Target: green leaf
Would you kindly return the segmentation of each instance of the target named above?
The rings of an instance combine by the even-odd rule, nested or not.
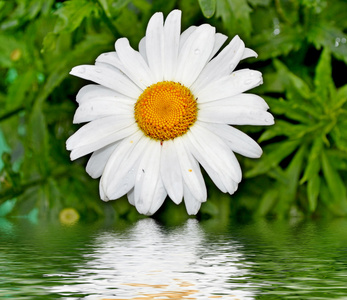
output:
[[[318,199],[318,197],[320,193],[320,188],[321,180],[319,175],[317,174],[308,179],[307,188],[307,195],[308,199],[309,207],[310,212],[314,212],[316,210]]]
[[[270,189],[266,191],[264,195],[262,197],[256,210],[255,215],[256,216],[262,217],[267,215],[271,210],[274,206],[279,197],[279,193],[278,189],[274,188],[275,189]]]
[[[246,36],[249,36],[252,30],[252,26],[250,16],[250,14],[252,10],[249,6],[247,2],[247,0],[227,0],[228,3],[235,17],[235,19],[238,24],[243,31]]]
[[[332,196],[332,197],[331,201],[335,204],[334,205],[339,207],[347,213],[347,197],[346,188],[344,183],[336,169],[333,166],[325,152],[322,152],[322,157],[321,155],[322,163],[322,168],[325,180],[326,180],[328,188]]]
[[[59,17],[59,19],[56,24],[54,29],[54,33],[59,33],[63,31],[68,32],[72,32],[78,28],[85,18],[89,18],[92,14],[97,15],[99,12],[99,6],[92,1],[84,0],[72,0],[63,2],[63,7],[59,9],[56,13]]]
[[[336,100],[334,101],[336,104],[336,108],[342,107],[347,101],[347,84],[337,89],[336,98]]]
[[[198,0],[199,4],[203,14],[206,18],[210,18],[214,15],[216,8],[216,0]]]
[[[259,5],[264,6],[268,6],[270,4],[271,0],[248,0],[249,3],[254,6],[258,6]]]
[[[313,120],[309,116],[315,113],[311,108],[312,107],[303,102],[299,103],[296,101],[285,100],[281,98],[277,99],[266,97],[266,100],[270,107],[272,112],[278,115],[283,115],[292,120],[298,121],[300,123],[312,125]]]
[[[336,102],[335,93],[335,85],[333,81],[332,76],[331,58],[330,51],[324,48],[320,57],[319,62],[316,68],[315,76],[314,81],[315,87],[315,91],[317,95],[319,100],[327,105],[331,106],[333,104],[330,102]]]
[[[37,88],[37,75],[34,69],[28,68],[25,73],[20,75],[16,79],[9,88],[7,98],[5,110],[9,111],[28,104],[30,100],[30,96],[27,96],[33,93],[33,89]]]
[[[85,62],[85,53],[88,53],[89,56],[93,57],[97,56],[100,52],[113,42],[112,36],[106,34],[88,35],[85,40],[76,45],[75,49],[70,52],[67,57],[64,53],[60,54],[63,56],[56,59],[58,66],[54,67],[52,71],[49,75],[46,81],[37,98],[39,102],[43,102],[57,86],[61,84],[64,79],[69,76],[69,72],[72,67],[81,63]]]
[[[246,0],[217,0],[216,5],[216,16],[222,18],[223,24],[225,28],[231,36],[238,35],[250,36],[252,28],[250,16],[251,9],[248,5]]]
[[[49,163],[48,165],[49,149],[48,130],[45,121],[45,117],[43,113],[41,104],[37,101],[34,106],[32,111],[29,117],[27,129],[27,135],[26,146],[32,154],[32,160],[34,160],[30,163],[36,165],[40,174],[44,176],[47,176],[49,172]]]
[[[261,159],[257,163],[254,168],[247,172],[246,171],[245,177],[253,177],[267,172],[271,169],[277,166],[282,160],[293,152],[294,152],[301,142],[301,140],[297,140],[291,141],[292,140],[288,141],[276,143],[271,145],[264,149],[264,153]]]
[[[298,26],[286,26],[281,29],[279,33],[275,32],[273,28],[264,30],[252,38],[252,47],[259,55],[258,59],[262,60],[266,60],[272,58],[278,57],[282,55],[288,55],[290,52],[298,50],[302,47],[302,41],[303,37],[302,29]]]
[[[277,70],[278,70],[279,74],[278,74],[281,78],[282,79],[287,90],[286,94],[289,100],[291,100],[295,102],[299,102],[299,104],[302,104],[302,99],[311,99],[312,97],[312,93],[310,88],[305,81],[291,72],[289,70],[282,62],[276,59],[275,61],[274,59],[274,65]]]
[[[335,57],[347,63],[347,45],[346,41],[347,39],[347,35],[339,28],[335,27],[332,23],[326,21],[322,21],[316,23],[309,28],[307,34],[309,41],[313,43],[316,47],[318,49],[324,48],[328,48]]]
[[[258,141],[261,142],[272,139],[272,138],[276,137],[285,136],[292,139],[301,138],[309,129],[309,127],[305,125],[297,124],[293,124],[283,120],[279,119],[278,119],[272,127],[266,128],[265,132],[261,135]]]
[[[308,162],[303,176],[301,180],[300,179],[300,184],[302,184],[314,177],[318,175],[321,166],[320,161],[320,157],[323,149],[324,143],[323,139],[319,137],[317,137],[314,141],[309,155],[308,158]]]

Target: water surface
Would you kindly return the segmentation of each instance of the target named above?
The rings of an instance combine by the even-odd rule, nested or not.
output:
[[[221,224],[217,221],[208,221],[202,222],[192,219],[176,226],[168,226],[149,218],[130,224],[85,224],[81,223],[71,226],[42,223],[32,223],[27,220],[0,220],[0,298],[7,299],[141,299],[347,299],[347,220],[341,219],[326,221],[259,221],[246,224]]]

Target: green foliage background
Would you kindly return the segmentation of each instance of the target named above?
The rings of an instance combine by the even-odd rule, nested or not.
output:
[[[126,35],[135,48],[144,34],[148,20],[155,11],[162,11],[166,16],[174,7],[183,10],[182,29],[208,22],[230,38],[238,33],[248,46],[258,53],[259,57],[242,63],[239,68],[248,67],[263,71],[264,84],[254,91],[266,99],[277,123],[269,128],[241,126],[243,130],[259,141],[264,151],[262,158],[257,160],[239,157],[243,170],[244,178],[237,193],[231,196],[220,193],[205,175],[210,199],[202,207],[199,217],[220,219],[270,216],[281,218],[292,216],[347,216],[347,210],[347,42],[347,2],[343,0],[124,0],[72,0],[68,1],[40,0],[22,0],[0,1],[0,216],[43,217],[57,219],[63,208],[74,208],[82,218],[88,220],[102,217],[134,219],[141,217],[125,198],[105,204],[98,197],[98,180],[91,179],[84,170],[87,157],[72,163],[65,148],[65,141],[79,127],[71,124],[76,107],[75,94],[86,82],[67,74],[74,65],[93,63],[95,58],[103,52],[112,51],[115,40]],[[174,221],[187,218],[184,205],[177,206],[167,201],[156,217]]]

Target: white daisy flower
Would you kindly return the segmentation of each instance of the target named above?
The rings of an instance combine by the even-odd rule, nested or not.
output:
[[[67,140],[67,149],[71,151],[71,160],[92,153],[85,170],[92,178],[100,178],[100,197],[105,201],[117,199],[126,194],[130,202],[141,214],[152,215],[157,211],[168,195],[177,205],[184,199],[188,214],[195,215],[208,196],[199,163],[222,192],[233,194],[242,178],[241,169],[234,152],[256,159],[262,155],[261,147],[252,139],[231,125],[270,125],[274,123],[273,115],[266,111],[269,107],[260,96],[243,92],[262,84],[262,76],[260,72],[248,69],[233,71],[240,60],[258,55],[252,50],[247,48],[239,37],[235,36],[227,46],[216,55],[226,40],[226,36],[216,32],[214,27],[207,24],[190,27],[182,33],[180,27],[181,11],[175,10],[169,14],[164,22],[162,13],[153,14],[148,24],[145,37],[139,42],[139,52],[133,49],[126,38],[119,38],[114,45],[116,51],[102,54],[96,60],[95,65],[82,65],[73,68],[70,74],[95,82],[82,88],[77,95],[78,108],[74,117],[74,123],[88,122]]]

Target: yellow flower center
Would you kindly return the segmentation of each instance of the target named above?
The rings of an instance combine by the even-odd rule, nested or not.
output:
[[[169,81],[165,81],[154,84],[147,88],[145,90],[138,99],[135,105],[135,118],[138,125],[143,132],[148,136],[154,139],[162,141],[173,139],[184,134],[188,131],[189,127],[193,125],[197,118],[197,102],[189,89],[179,83]]]

